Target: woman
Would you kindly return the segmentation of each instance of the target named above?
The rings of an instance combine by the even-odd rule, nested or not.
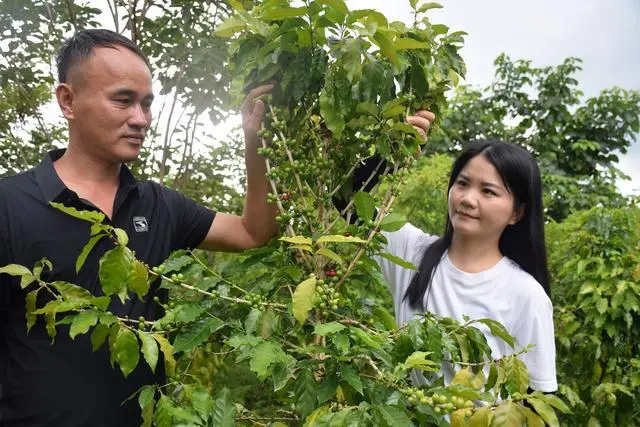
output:
[[[386,251],[418,265],[418,273],[383,259],[378,260],[393,294],[396,320],[401,324],[426,311],[441,316],[461,320],[464,314],[472,319],[489,318],[502,323],[516,339],[520,346],[534,344],[535,348],[521,356],[530,373],[530,388],[549,393],[557,389],[552,305],[549,296],[549,281],[544,241],[542,195],[539,169],[529,153],[517,146],[501,142],[474,142],[454,163],[448,189],[448,212],[444,236],[439,237],[426,234],[409,223],[394,233],[383,233],[388,240]],[[488,328],[481,327],[492,350],[492,357],[497,358],[515,352],[506,343],[490,334]],[[452,372],[445,369],[445,382],[450,382]]]

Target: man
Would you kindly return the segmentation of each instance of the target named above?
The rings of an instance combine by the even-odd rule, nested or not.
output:
[[[151,266],[159,265],[172,251],[183,248],[236,251],[263,245],[276,233],[275,206],[266,202],[268,188],[264,161],[257,155],[258,133],[265,108],[257,97],[270,91],[272,86],[262,86],[250,92],[242,110],[243,126],[246,144],[247,191],[243,216],[214,213],[177,193],[152,182],[138,182],[124,164],[137,158],[151,122],[152,77],[146,56],[129,40],[109,30],[85,30],[64,42],[57,60],[59,79],[56,96],[60,108],[69,125],[69,142],[67,150],[53,150],[35,169],[0,181],[0,266],[15,263],[31,267],[44,256],[53,262],[53,270],[43,272],[45,281],[61,280],[79,284],[99,296],[98,259],[113,245],[105,238],[95,247],[82,270],[76,275],[75,260],[88,240],[90,224],[57,211],[48,204],[56,201],[80,209],[102,211],[112,225],[122,228],[131,236],[129,246],[141,260]],[[52,345],[40,320],[27,335],[25,324],[25,295],[11,278],[0,275],[0,307],[4,307],[4,321],[0,321],[0,426],[123,426],[140,424],[140,415],[135,399],[122,405],[123,401],[143,385],[163,381],[163,372],[152,373],[143,363],[127,379],[110,365],[106,346],[92,354],[88,334],[71,341],[66,330],[60,331]],[[154,288],[143,302],[132,298],[124,304],[114,303],[110,308],[116,315],[157,319],[161,313],[152,298],[158,294],[164,301],[167,297]]]

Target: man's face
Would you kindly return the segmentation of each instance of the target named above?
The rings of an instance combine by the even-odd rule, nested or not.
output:
[[[133,52],[123,47],[115,48],[96,48],[89,58],[72,69],[67,82],[73,94],[72,114],[65,112],[78,145],[87,154],[109,161],[119,163],[134,160],[138,157],[146,133],[152,120],[151,105],[153,98],[151,73],[145,62]]]

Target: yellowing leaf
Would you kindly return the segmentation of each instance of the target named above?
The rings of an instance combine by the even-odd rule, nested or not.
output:
[[[118,242],[118,244],[122,246],[126,246],[128,244],[129,240],[128,236],[125,230],[119,228],[115,228],[114,231],[116,235]]]
[[[78,210],[74,208],[65,206],[64,204],[53,202],[51,202],[50,205],[68,215],[72,216],[76,218],[95,223],[100,223],[105,219],[105,215],[102,212],[85,210]]]
[[[490,425],[491,407],[489,406],[485,406],[475,410],[468,423],[468,427],[486,427]]]
[[[282,237],[278,240],[297,245],[312,245],[312,241],[311,238],[302,236],[295,236],[291,237]]]
[[[215,33],[218,37],[227,38],[232,37],[236,33],[240,32],[245,28],[247,24],[243,21],[237,18],[232,17],[227,19],[217,26]]]
[[[458,371],[452,380],[452,384],[457,384],[466,386],[471,387],[472,382],[474,378],[474,374],[467,368]]]
[[[344,262],[343,260],[338,254],[331,250],[327,248],[322,248],[316,251],[316,255],[321,255],[326,257],[342,265]]]
[[[312,307],[315,299],[316,277],[312,276],[297,285],[292,300],[292,309],[294,317],[302,324],[308,318],[308,314]]]
[[[316,243],[366,243],[366,241],[362,239],[355,236],[330,235],[327,235],[319,238]]]
[[[27,268],[23,266],[15,264],[10,264],[0,268],[0,274],[3,273],[8,274],[14,276],[18,276],[31,275],[31,271]]]
[[[419,49],[427,49],[430,47],[428,43],[409,38],[397,38],[394,43],[396,50]]]
[[[132,267],[129,279],[129,290],[133,291],[141,300],[147,293],[149,289],[148,272],[146,267],[143,263],[136,259],[134,259],[132,263]]]
[[[541,399],[533,398],[528,398],[527,401],[533,406],[535,410],[546,423],[550,427],[559,427],[559,422],[553,408]]]
[[[541,417],[534,412],[530,409],[526,407],[525,406],[524,410],[527,421],[527,427],[545,427],[545,424]]]
[[[173,376],[175,372],[176,362],[173,355],[173,348],[168,340],[164,336],[157,334],[153,334],[153,336],[159,344],[160,348],[164,355],[165,367],[166,372],[169,377]]]
[[[493,423],[492,425],[499,427],[522,427],[525,423],[525,416],[521,406],[509,401],[508,401],[496,407]]]

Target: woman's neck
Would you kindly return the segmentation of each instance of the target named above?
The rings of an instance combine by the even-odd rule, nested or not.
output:
[[[448,254],[449,258],[455,267],[462,271],[470,273],[476,273],[485,271],[496,265],[503,257],[503,254],[500,252],[498,240],[492,240],[473,238],[458,235],[454,232],[451,244],[448,249]]]

